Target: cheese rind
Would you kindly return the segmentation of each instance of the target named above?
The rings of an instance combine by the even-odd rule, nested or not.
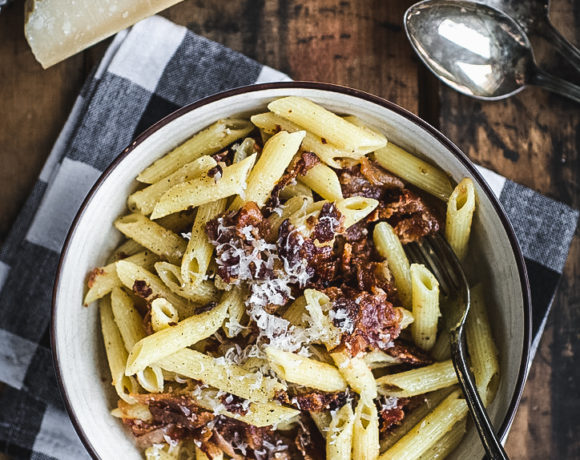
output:
[[[26,0],[26,8],[25,35],[35,57],[45,69],[126,28],[141,20],[178,3],[183,0]]]

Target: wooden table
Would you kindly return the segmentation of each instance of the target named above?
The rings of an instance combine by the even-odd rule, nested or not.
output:
[[[226,0],[187,0],[162,14],[178,23],[301,80],[315,80],[352,86],[386,98],[419,115],[439,128],[474,160],[518,182],[580,209],[580,106],[537,89],[528,89],[507,101],[486,103],[464,97],[441,85],[425,69],[413,54],[402,29],[402,14],[413,1],[399,0],[302,0],[248,0],[233,2]],[[0,242],[4,237],[31,188],[84,80],[105,49],[107,41],[44,72],[33,58],[22,34],[23,13],[21,4],[14,4],[0,15],[0,213]],[[580,458],[580,295],[580,239],[576,236],[540,349],[531,370],[523,399],[507,443],[507,449],[512,459]],[[580,7],[571,0],[553,0],[550,16],[558,28],[573,42],[580,43]],[[543,51],[544,61],[553,66],[552,54]]]

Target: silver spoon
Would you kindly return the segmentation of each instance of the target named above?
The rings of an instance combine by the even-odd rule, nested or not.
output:
[[[524,1],[504,0],[479,0],[480,2],[497,9],[503,12],[515,20],[529,36],[536,35],[543,37],[566,59],[580,72],[580,50],[573,45],[554,27],[549,18],[549,0],[528,0]]]
[[[415,51],[431,71],[442,81],[461,93],[483,100],[499,100],[517,93],[527,85],[536,85],[580,102],[580,87],[542,71],[535,63],[530,43],[525,33],[514,20],[498,10],[482,4],[456,0],[425,0],[410,7],[405,13],[404,22],[407,35]]]

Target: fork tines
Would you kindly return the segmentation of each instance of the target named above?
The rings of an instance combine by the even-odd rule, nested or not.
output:
[[[423,238],[420,242],[405,244],[405,249],[411,262],[420,263],[426,265],[432,272],[439,282],[441,291],[443,295],[447,296],[458,291],[461,287],[461,280],[457,279],[456,274],[461,268],[458,260],[448,243],[437,233],[434,235]]]

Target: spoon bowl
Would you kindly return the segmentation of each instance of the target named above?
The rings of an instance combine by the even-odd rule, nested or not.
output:
[[[580,88],[570,83],[548,74],[537,68],[530,43],[523,29],[512,19],[500,11],[485,5],[466,1],[448,0],[425,0],[410,7],[405,13],[404,22],[406,33],[413,48],[428,68],[442,81],[461,93],[480,99],[489,100],[499,100],[515,94],[529,84],[541,86],[580,102]]]

